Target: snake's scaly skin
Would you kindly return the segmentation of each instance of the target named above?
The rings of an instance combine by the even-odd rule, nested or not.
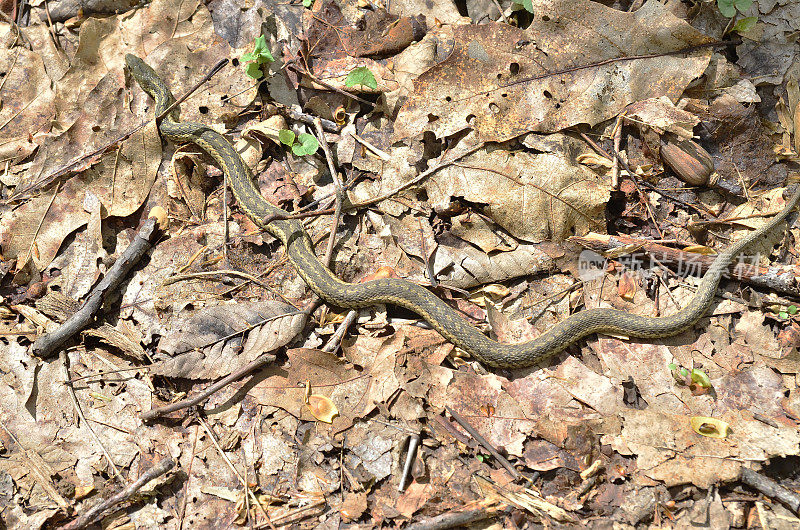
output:
[[[224,171],[240,206],[253,221],[282,241],[298,273],[315,293],[328,303],[345,308],[359,308],[378,303],[389,303],[404,307],[420,315],[448,340],[485,364],[494,367],[519,368],[533,365],[561,351],[582,338],[593,333],[605,333],[640,338],[662,338],[677,334],[687,329],[705,315],[712,303],[721,278],[731,263],[745,248],[781,223],[797,205],[800,198],[799,185],[784,209],[763,227],[731,245],[717,257],[702,279],[695,294],[683,309],[667,317],[647,317],[607,308],[588,309],[572,315],[535,339],[522,344],[502,344],[490,339],[460,317],[458,313],[423,287],[407,281],[396,279],[381,279],[359,284],[346,283],[338,279],[317,259],[308,236],[299,220],[264,220],[289,214],[265,201],[254,184],[250,170],[225,138],[210,128],[196,123],[179,123],[174,111],[160,123],[160,133],[170,140],[195,143],[210,155]],[[172,94],[153,69],[136,56],[128,54],[126,60],[129,71],[144,91],[155,99],[157,116],[174,102]]]

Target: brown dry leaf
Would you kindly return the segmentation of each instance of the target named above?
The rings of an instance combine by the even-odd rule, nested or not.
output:
[[[263,354],[280,348],[295,338],[305,325],[305,314],[290,305],[273,301],[211,306],[184,317],[173,320],[169,334],[162,339],[159,345],[160,351],[168,356],[152,369],[153,373],[173,377],[196,379],[212,379],[226,375],[247,364]]]
[[[637,285],[633,275],[626,271],[621,276],[618,283],[618,293],[621,298],[629,302],[632,302],[637,291]]]
[[[370,390],[372,381],[369,374],[361,374],[349,364],[341,361],[329,353],[310,349],[293,349],[286,352],[290,363],[283,367],[270,367],[266,370],[271,374],[252,389],[249,393],[262,405],[278,407],[292,415],[305,421],[313,421],[313,417],[305,405],[305,386],[310,385],[319,393],[324,391],[339,410],[339,416],[334,419],[334,427],[351,424],[353,420],[370,411],[371,407],[364,412],[362,400]]]
[[[11,168],[37,150],[37,144],[48,131],[54,116],[53,102],[55,95],[51,87],[51,80],[42,58],[39,54],[21,46],[11,49],[4,46],[0,50],[0,71],[5,72],[0,110],[0,123],[4,124],[0,135],[0,159],[10,162]],[[3,32],[12,33],[20,29],[12,29],[8,24],[2,23]],[[17,174],[16,179],[22,178],[22,174]]]
[[[438,171],[423,183],[431,207],[435,210],[447,210],[455,197],[477,204],[485,205],[482,211],[502,228],[514,236],[525,241],[562,240],[572,235],[604,230],[603,214],[609,195],[608,184],[590,170],[577,164],[576,156],[587,149],[585,145],[569,137],[561,135],[547,142],[547,151],[534,154],[522,151],[512,152],[499,149],[484,149],[464,158],[457,163]],[[402,184],[403,175],[385,174],[381,184],[384,191]]]
[[[339,511],[344,521],[348,522],[358,520],[367,508],[367,492],[354,492],[344,494],[344,500],[340,506]]]
[[[127,51],[155,50],[145,59],[160,73],[173,91],[179,93],[199,79],[198,69],[205,64],[206,70],[222,56],[235,55],[223,41],[215,37],[208,10],[196,2],[182,3],[175,0],[158,0],[148,9],[104,19],[89,19],[82,25],[76,54],[67,72],[60,79],[53,79],[57,120],[51,126],[59,135],[41,146],[17,191],[49,183],[50,176],[72,161],[114,141],[123,133],[152,117],[152,100],[135,85],[127,85],[123,71],[123,56]],[[104,155],[91,167],[19,207],[12,215],[4,216],[0,230],[0,243],[7,258],[19,257],[18,270],[30,258],[38,270],[43,270],[53,259],[64,238],[87,222],[90,215],[83,209],[83,197],[90,192],[101,200],[104,215],[125,217],[139,209],[148,195],[161,159],[161,140],[151,123],[122,144],[122,149]],[[200,121],[213,126],[223,112],[219,102],[222,96],[231,96],[236,107],[248,106],[256,91],[241,69],[229,68],[182,106],[182,119]],[[122,40],[122,35],[142,48],[132,50]],[[192,52],[188,51],[198,40],[208,44]],[[126,89],[133,96],[132,110],[126,103]],[[41,130],[31,124],[31,130]]]
[[[416,512],[422,508],[430,501],[432,497],[436,495],[436,489],[429,483],[420,483],[415,481],[411,483],[397,500],[394,506],[403,516],[411,519]]]
[[[429,130],[441,139],[469,128],[476,129],[479,141],[504,141],[530,131],[553,132],[581,123],[595,124],[617,115],[627,104],[663,95],[676,100],[688,83],[701,74],[708,64],[710,48],[686,54],[634,59],[630,56],[673,52],[713,40],[676,17],[662,4],[650,1],[633,13],[625,13],[588,0],[541,0],[533,2],[534,18],[530,28],[523,30],[499,23],[446,27],[430,32],[426,38],[448,43],[447,57],[415,80],[415,91],[401,109],[395,127],[396,138],[411,138]],[[601,61],[610,61],[598,66],[590,66]]]
[[[693,129],[701,121],[696,115],[676,107],[669,98],[662,96],[657,98],[653,98],[631,104],[626,110],[625,116],[636,120],[637,125],[643,124],[656,129],[659,133],[670,132],[676,134],[679,138],[689,139],[694,136]]]

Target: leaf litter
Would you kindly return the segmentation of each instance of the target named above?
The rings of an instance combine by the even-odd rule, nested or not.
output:
[[[237,140],[239,128],[264,129],[273,143],[242,148],[264,196],[291,210],[330,195],[335,189],[323,158],[288,150],[273,140],[284,127],[295,135],[316,133],[307,122],[268,116],[289,108],[343,125],[326,138],[346,179],[357,177],[348,197],[354,204],[405,188],[341,219],[331,266],[341,278],[358,281],[383,267],[431,288],[497,337],[525,339],[584,307],[610,306],[645,315],[671,313],[691,295],[691,286],[668,273],[582,279],[572,236],[621,228],[647,237],[723,248],[729,237],[716,229],[689,230],[699,215],[687,202],[751,228],[781,203],[763,190],[781,186],[788,170],[774,156],[797,157],[798,61],[789,37],[798,30],[791,4],[754,3],[742,14],[759,17],[735,49],[718,46],[728,21],[710,2],[694,6],[645,2],[628,11],[591,2],[536,1],[532,17],[501,4],[520,27],[480,18],[495,9],[467,1],[471,25],[448,3],[393,2],[390,9],[321,0],[308,7],[262,3],[244,7],[157,0],[147,6],[98,18],[58,15],[59,49],[42,23],[10,26],[0,57],[4,73],[0,136],[4,165],[0,230],[3,265],[2,410],[4,523],[13,529],[61,525],[119,491],[168,456],[181,470],[150,483],[148,493],[107,514],[103,524],[169,528],[252,523],[306,527],[402,525],[470,512],[511,521],[599,524],[745,526],[747,519],[793,521],[781,502],[763,502],[737,482],[743,466],[775,470],[796,461],[800,445],[797,330],[787,293],[736,292],[696,328],[674,338],[649,342],[594,336],[540,367],[490,374],[465,359],[436,333],[409,324],[412,315],[390,310],[384,318],[361,318],[344,338],[332,337],[337,356],[322,350],[344,315],[334,312],[310,326],[294,307],[308,302],[307,290],[274,240],[238,211],[193,147],[163,146],[152,123],[117,142],[152,114],[152,100],[126,79],[121,60],[127,51],[145,56],[179,95],[221,58],[240,60],[263,30],[271,55],[267,95],[238,68],[226,68],[181,105],[181,120],[205,123]],[[120,255],[140,219],[154,204],[168,206],[172,225],[100,320],[54,362],[31,358],[30,342],[65,316],[37,303],[48,291],[72,308]],[[668,135],[703,145],[722,184],[748,188],[746,204],[719,191],[688,187],[677,179],[678,169],[658,156]],[[186,410],[146,423],[139,414],[192,395],[265,355],[274,361]],[[669,365],[707,373],[709,388],[698,394],[675,380]],[[329,219],[308,220],[308,230],[321,252],[331,229]],[[500,459],[444,411],[450,407],[499,453]],[[348,75],[367,69],[376,82],[347,83]],[[766,263],[781,234],[758,250]],[[627,167],[608,156],[617,140]],[[425,180],[409,185],[423,170],[439,166]],[[797,490],[797,476],[789,474],[783,485]],[[778,258],[796,255],[789,244]],[[408,458],[415,435],[421,443]]]

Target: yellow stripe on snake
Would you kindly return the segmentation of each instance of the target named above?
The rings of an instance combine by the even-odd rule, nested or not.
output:
[[[291,219],[269,220],[288,215],[286,211],[272,205],[261,196],[245,163],[224,137],[206,126],[195,123],[179,123],[175,110],[162,120],[159,128],[162,136],[174,141],[194,143],[210,155],[225,173],[238,203],[250,219],[282,242],[298,273],[315,293],[328,303],[343,308],[359,308],[378,303],[396,304],[417,313],[448,340],[480,361],[492,367],[520,368],[530,366],[560,352],[583,337],[595,333],[605,333],[640,338],[662,338],[677,334],[689,328],[707,313],[713,301],[721,278],[731,263],[745,248],[781,223],[796,206],[800,197],[800,185],[784,209],[764,226],[731,245],[716,258],[702,279],[695,294],[682,309],[671,315],[663,317],[648,317],[608,308],[587,309],[572,315],[532,341],[518,344],[503,344],[492,340],[461,318],[458,313],[422,286],[400,279],[380,279],[358,284],[346,283],[335,277],[316,257],[310,239],[299,220]],[[125,61],[133,78],[156,102],[156,116],[166,110],[174,101],[173,95],[152,69],[138,57],[128,54]]]

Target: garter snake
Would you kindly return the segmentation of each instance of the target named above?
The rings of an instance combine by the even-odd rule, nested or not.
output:
[[[173,111],[161,121],[159,129],[162,136],[173,141],[194,143],[208,153],[226,174],[237,201],[248,217],[282,242],[298,273],[313,291],[328,303],[344,308],[359,308],[378,303],[389,303],[404,307],[420,315],[448,340],[488,366],[515,368],[530,366],[560,352],[583,337],[595,333],[608,333],[638,338],[662,338],[677,334],[687,329],[705,315],[712,303],[721,278],[733,260],[750,244],[778,226],[797,205],[800,198],[800,185],[783,210],[762,227],[736,242],[719,254],[703,277],[694,295],[683,308],[671,315],[663,317],[648,317],[608,308],[594,308],[581,311],[562,321],[534,340],[518,344],[503,344],[492,340],[461,318],[458,313],[424,287],[401,279],[380,279],[358,284],[345,283],[334,276],[316,257],[310,239],[298,219],[278,219],[289,214],[265,200],[261,195],[246,164],[223,136],[203,124],[178,122],[177,112]],[[128,54],[126,60],[129,71],[144,91],[155,99],[155,114],[159,115],[175,101],[172,94],[153,69],[136,56]]]

